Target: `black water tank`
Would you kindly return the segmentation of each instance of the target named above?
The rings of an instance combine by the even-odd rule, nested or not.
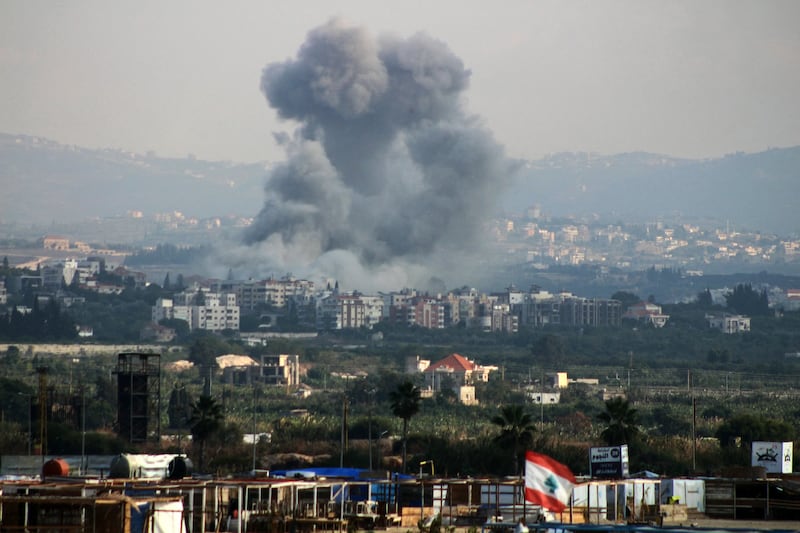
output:
[[[193,472],[193,466],[191,460],[185,456],[176,456],[168,463],[168,479],[180,479],[191,476]]]

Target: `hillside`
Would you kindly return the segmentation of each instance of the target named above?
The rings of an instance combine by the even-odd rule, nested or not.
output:
[[[636,153],[607,156],[593,156],[589,154],[559,154],[528,164],[521,174],[512,197],[508,197],[505,208],[518,211],[534,204],[540,205],[543,212],[556,216],[597,214],[614,216],[620,219],[654,220],[663,217],[701,218],[728,221],[738,227],[786,235],[800,232],[800,216],[794,204],[800,193],[800,146],[770,150],[753,154],[736,153],[717,159],[693,161],[652,154]]]
[[[676,217],[728,221],[737,227],[786,235],[800,233],[800,216],[794,204],[800,196],[800,147],[774,149],[754,154],[734,153],[718,159],[689,160],[648,153],[633,153],[604,156],[582,153],[564,153],[525,163],[515,182],[502,197],[501,208],[516,214],[535,204],[541,206],[542,213],[553,216],[603,216],[621,220],[647,220]],[[131,211],[142,211],[146,216],[154,213],[180,211],[189,216],[201,218],[228,214],[253,215],[262,207],[268,165],[205,161],[191,158],[170,158],[113,150],[96,150],[64,145],[36,137],[0,134],[0,181],[5,185],[0,204],[0,222],[47,224],[121,215]]]
[[[0,180],[4,185],[0,222],[18,221],[34,224],[75,221],[89,218],[116,216],[132,211],[142,211],[146,215],[162,212],[180,211],[189,216],[204,217],[231,213],[255,214],[261,206],[263,195],[263,184],[267,171],[265,165],[202,161],[188,158],[172,159],[115,150],[96,150],[64,145],[36,137],[0,134]]]

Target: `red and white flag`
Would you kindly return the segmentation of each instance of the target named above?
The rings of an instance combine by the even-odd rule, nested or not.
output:
[[[525,500],[540,505],[545,509],[559,513],[565,509],[569,501],[573,487],[576,482],[574,476],[568,467],[543,454],[527,451],[526,456],[525,481]]]

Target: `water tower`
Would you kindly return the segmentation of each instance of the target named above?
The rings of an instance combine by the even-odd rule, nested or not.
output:
[[[148,353],[119,353],[117,366],[114,372],[117,376],[117,392],[118,406],[117,419],[119,436],[131,443],[160,439],[161,432],[160,413],[160,354]]]

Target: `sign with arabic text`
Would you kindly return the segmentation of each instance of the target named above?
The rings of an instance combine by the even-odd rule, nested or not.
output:
[[[590,473],[592,478],[613,479],[624,478],[629,475],[628,445],[622,445],[621,446],[601,447],[594,447],[590,448]]]
[[[793,442],[777,442],[753,441],[751,449],[751,466],[765,467],[767,473],[792,473],[793,457]]]

